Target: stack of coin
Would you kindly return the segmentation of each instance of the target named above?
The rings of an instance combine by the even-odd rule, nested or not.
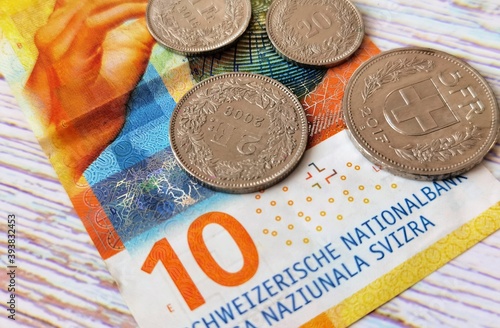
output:
[[[349,58],[361,45],[364,35],[364,27],[361,15],[355,6],[348,0],[322,0],[318,1],[304,0],[274,0],[270,6],[266,18],[266,26],[269,38],[279,54],[285,59],[302,66],[323,67],[330,67],[340,64]]]
[[[170,127],[170,136],[171,146],[178,161],[187,172],[203,184],[216,190],[232,193],[244,193],[262,190],[280,181],[288,175],[298,163],[304,153],[307,142],[307,122],[303,108],[297,98],[282,84],[271,78],[256,74],[235,72],[214,76],[195,85],[179,102],[173,112]]]
[[[158,42],[167,48],[177,53],[185,55],[191,55],[214,52],[230,45],[244,33],[250,21],[252,8],[250,0],[213,0],[209,1],[197,0],[150,0],[147,7],[146,20],[149,31]]]
[[[422,180],[443,179],[458,175],[469,170],[481,161],[495,143],[499,132],[499,119],[498,106],[492,90],[476,70],[452,55],[431,49],[419,48],[403,48],[385,52],[373,57],[356,70],[346,88],[343,103],[343,109],[345,120],[354,144],[368,159],[396,175]]]

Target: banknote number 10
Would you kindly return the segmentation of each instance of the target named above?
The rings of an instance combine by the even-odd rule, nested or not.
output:
[[[203,272],[213,281],[223,286],[238,286],[244,283],[253,277],[257,270],[259,262],[257,249],[251,237],[243,226],[233,217],[225,213],[219,212],[210,212],[202,215],[195,220],[190,226],[187,232],[187,237],[190,250],[195,260]],[[173,248],[165,237],[155,243],[143,265],[141,270],[151,274],[159,261],[163,265],[190,309],[194,310],[206,302],[200,291],[197,287]],[[203,235],[204,228],[210,224],[217,224],[226,230],[232,238],[240,250],[243,260],[243,264],[240,270],[236,272],[229,272],[223,269],[215,260],[207,247]]]

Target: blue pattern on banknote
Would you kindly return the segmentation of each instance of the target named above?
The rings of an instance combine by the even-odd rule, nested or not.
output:
[[[184,234],[193,221],[205,213],[213,211],[223,211],[227,208],[228,204],[232,204],[240,199],[241,201],[241,195],[235,194],[230,194],[218,192],[213,192],[210,196],[200,200],[194,204],[187,207],[181,212],[176,213],[167,220],[160,222],[152,229],[147,230],[124,242],[125,247],[132,257],[142,259],[145,257],[155,242],[163,238],[172,239],[176,237],[180,234]],[[243,206],[249,205],[245,203]]]
[[[150,64],[141,80],[131,95],[127,107],[127,116],[125,125],[117,137],[85,171],[84,176],[91,186],[103,180],[144,160],[169,146],[168,130],[170,117],[176,104],[170,95],[154,66]]]
[[[169,147],[152,156],[109,177],[92,186],[94,192],[102,207],[120,238],[124,243],[137,236],[168,221],[176,215],[183,212],[193,205],[212,196],[215,192],[202,186],[197,182],[191,179],[178,164],[170,148]]]

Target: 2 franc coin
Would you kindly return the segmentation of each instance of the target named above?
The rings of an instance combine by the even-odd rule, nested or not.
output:
[[[449,54],[437,50],[421,48],[403,48],[384,52],[371,58],[355,71],[346,88],[343,100],[343,114],[352,140],[357,148],[370,160],[384,169],[396,175],[419,180],[429,180],[449,178],[468,171],[480,162],[496,142],[499,131],[499,114],[497,102],[491,88],[476,70],[461,60]]]
[[[249,24],[252,13],[251,0],[245,0],[149,0],[146,15],[147,26],[151,34],[160,44],[174,52],[184,55],[195,55],[215,52],[230,45],[240,37],[246,30]]]
[[[266,25],[267,33],[271,42],[279,54],[287,60],[301,66],[310,67],[331,67],[346,61],[360,46],[364,37],[364,26],[361,14],[352,2],[348,0],[321,0],[317,1],[305,0],[274,0],[269,7],[266,17]]]
[[[209,188],[229,193],[248,193],[263,190],[277,183],[286,177],[298,164],[306,148],[308,133],[306,116],[302,106],[295,95],[281,83],[271,78],[259,74],[234,72],[214,76],[197,84],[181,98],[174,110],[170,124],[170,141],[173,152],[180,165],[193,177]]]

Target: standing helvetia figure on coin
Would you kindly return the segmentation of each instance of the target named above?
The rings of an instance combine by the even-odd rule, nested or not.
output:
[[[355,6],[348,0],[274,0],[269,7],[266,19],[266,27],[269,38],[277,51],[284,58],[299,65],[317,67],[331,67],[346,61],[360,46],[364,37],[364,27],[361,15]]]
[[[304,153],[307,142],[307,122],[304,111],[300,103],[290,90],[276,80],[260,75],[249,73],[228,73],[209,78],[194,86],[179,102],[174,110],[170,125],[170,140],[173,151],[181,166],[191,175],[207,186],[217,190],[233,193],[255,192],[269,187],[285,178],[296,166]]]
[[[175,52],[186,55],[191,55],[214,52],[231,44],[241,36],[247,28],[250,21],[252,12],[250,0],[150,0],[147,8],[146,19],[148,28],[155,39],[162,45]]]
[[[499,132],[499,114],[496,99],[491,89],[479,73],[467,64],[453,56],[436,50],[420,48],[404,48],[388,51],[373,57],[356,70],[347,86],[343,100],[343,110],[346,123],[353,141],[357,147],[366,157],[394,174],[422,180],[441,179],[460,174],[470,169],[480,162],[495,143]]]

